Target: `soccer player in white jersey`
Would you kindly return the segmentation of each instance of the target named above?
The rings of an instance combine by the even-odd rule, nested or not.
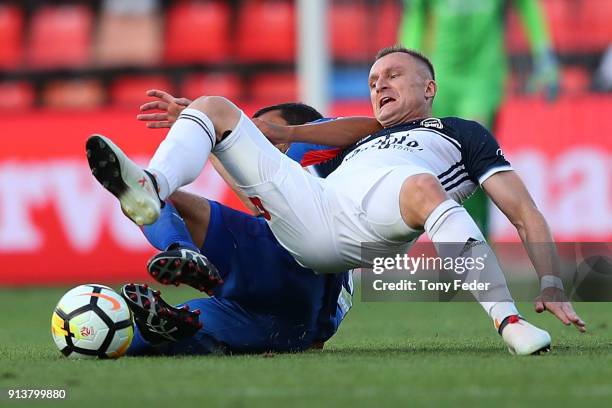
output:
[[[372,243],[381,254],[406,250],[424,231],[441,252],[445,243],[469,244],[473,254],[488,255],[491,260],[496,259],[475,223],[459,203],[480,184],[493,201],[517,228],[541,280],[542,292],[536,303],[536,311],[549,310],[565,324],[573,324],[582,332],[586,326],[566,299],[558,272],[558,259],[553,244],[543,251],[533,243],[553,243],[547,223],[533,202],[523,183],[505,160],[492,136],[477,123],[457,118],[430,118],[436,87],[434,71],[428,59],[419,53],[398,46],[380,51],[370,71],[369,82],[375,121],[368,118],[350,118],[290,129],[290,140],[341,146],[348,146],[361,140],[343,159],[336,171],[323,181],[303,171],[300,165],[281,154],[243,112],[224,97],[200,97],[183,111],[155,153],[147,170],[141,169],[107,138],[95,134],[86,142],[90,164],[98,180],[118,198],[125,214],[138,224],[149,224],[158,217],[162,200],[198,176],[212,151],[244,191],[262,211],[277,239],[299,263],[320,273],[337,273],[363,264],[361,257],[363,243]],[[548,333],[528,323],[520,317],[505,283],[505,279],[497,261],[490,261],[478,280],[492,284],[487,291],[472,292],[491,318],[512,353],[529,354],[548,349],[551,341]],[[268,128],[275,143],[279,142],[278,129]],[[439,255],[461,257],[463,252],[452,250]],[[118,171],[100,171],[110,164]],[[446,183],[445,175],[453,181]]]

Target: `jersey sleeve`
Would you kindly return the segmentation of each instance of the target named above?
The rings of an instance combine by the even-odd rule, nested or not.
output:
[[[299,163],[304,167],[313,167],[315,174],[323,178],[330,174],[337,167],[336,160],[335,160],[342,150],[341,148],[309,143],[297,142],[291,144],[286,153],[289,158]],[[323,118],[309,123],[317,123],[331,121],[338,118]]]
[[[462,127],[461,147],[464,164],[470,178],[473,182],[479,185],[483,183],[489,177],[498,172],[512,170],[511,166],[504,156],[503,152],[498,143],[490,132],[481,125],[476,122],[470,121],[465,121]]]

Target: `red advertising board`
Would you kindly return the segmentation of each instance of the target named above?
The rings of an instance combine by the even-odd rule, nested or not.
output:
[[[566,97],[552,105],[536,98],[532,99],[510,100],[504,106],[500,114],[496,132],[505,155],[524,180],[536,203],[546,217],[557,241],[589,241],[612,242],[612,97],[604,96]],[[492,211],[493,237],[498,241],[510,241],[519,239],[516,232],[499,211]]]
[[[150,130],[135,120],[135,112],[120,110],[102,110],[82,112],[65,112],[33,111],[5,118],[0,143],[0,263],[4,266],[0,271],[0,285],[67,283],[102,280],[111,281],[142,280],[146,278],[145,262],[153,252],[138,228],[123,216],[116,201],[91,176],[85,157],[85,140],[91,133],[102,133],[114,139],[131,156],[145,164],[165,134],[164,130]],[[237,205],[232,195],[213,170],[206,172],[191,186],[191,190],[214,199]]]
[[[13,114],[3,119],[3,133],[0,139],[0,263],[0,285],[80,283],[95,281],[103,282],[141,281],[147,278],[144,264],[154,250],[148,246],[139,229],[124,217],[113,197],[100,187],[90,173],[85,159],[84,144],[88,134],[100,133],[110,136],[130,155],[145,165],[166,131],[150,130],[135,120],[135,111],[105,109],[105,110],[64,112],[37,110]],[[563,100],[553,105],[534,100],[509,101],[502,110],[497,132],[506,155],[525,180],[536,201],[547,217],[557,238],[566,241],[577,240],[610,241],[612,237],[612,197],[610,164],[612,143],[612,97],[590,97],[582,100]],[[207,168],[189,190],[236,207],[240,205],[213,169]],[[498,240],[516,240],[516,231],[497,213],[493,215],[493,237]],[[370,111],[367,103],[335,106],[336,115],[366,114]]]

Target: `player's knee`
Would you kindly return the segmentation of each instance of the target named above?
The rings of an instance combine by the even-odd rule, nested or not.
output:
[[[203,113],[213,115],[226,113],[231,110],[237,108],[231,101],[224,97],[220,96],[201,96],[194,100],[188,107],[199,110]]]
[[[402,185],[400,193],[400,208],[402,217],[405,223],[412,228],[422,228],[428,216],[439,204],[448,199],[448,196],[436,177],[430,174],[419,174],[407,178]]]
[[[217,96],[204,96],[196,99],[189,106],[189,108],[198,110],[203,113],[206,114],[213,124],[218,140],[225,132],[233,130],[238,123],[241,115],[240,109],[233,103],[225,97]]]

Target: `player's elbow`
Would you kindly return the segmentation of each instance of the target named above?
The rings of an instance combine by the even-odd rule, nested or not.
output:
[[[512,223],[522,237],[529,229],[547,227],[546,220],[541,212],[533,202],[524,203],[518,211],[516,211],[514,216],[509,216],[509,221]]]

